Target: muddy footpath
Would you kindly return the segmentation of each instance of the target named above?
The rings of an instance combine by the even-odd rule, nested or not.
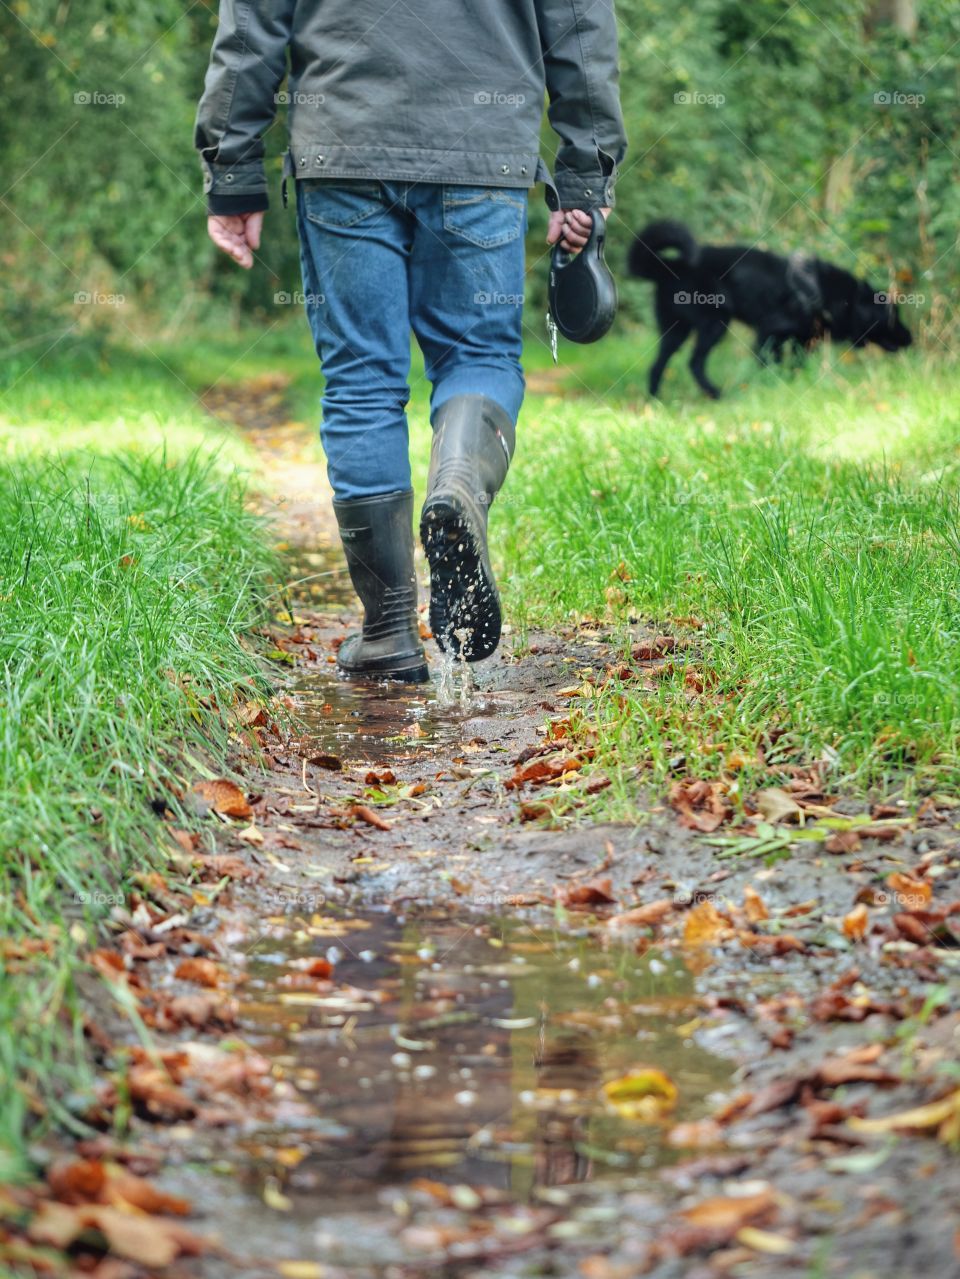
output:
[[[597,621],[554,633],[508,634],[499,652],[468,675],[431,652],[432,684],[414,689],[347,686],[335,676],[335,649],[357,617],[325,514],[324,481],[305,426],[285,421],[281,386],[268,382],[242,401],[211,392],[210,408],[238,420],[262,454],[288,570],[265,641],[277,670],[278,703],[237,706],[236,754],[220,772],[188,780],[199,834],[169,816],[170,872],[145,875],[91,960],[89,1033],[103,1068],[87,1136],[45,1144],[49,1189],[38,1199],[26,1249],[65,1249],[69,1274],[318,1279],[431,1276],[883,1279],[960,1276],[960,808],[951,797],[869,803],[836,795],[818,765],[786,772],[734,814],[716,786],[678,772],[670,792],[645,794],[637,774],[639,821],[601,824],[582,819],[577,806],[607,783],[565,731],[576,691],[626,659],[654,666],[670,640],[654,619],[637,619],[630,634]]]

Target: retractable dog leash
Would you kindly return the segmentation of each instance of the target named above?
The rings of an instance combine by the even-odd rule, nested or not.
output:
[[[557,362],[557,334],[561,334],[569,340],[582,344],[592,343],[603,337],[611,327],[617,311],[617,293],[614,279],[604,260],[605,218],[599,211],[593,211],[591,231],[586,245],[577,253],[568,253],[558,242],[552,251],[549,276],[547,325],[554,362]]]

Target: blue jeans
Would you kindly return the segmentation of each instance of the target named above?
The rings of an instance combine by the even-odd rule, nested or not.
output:
[[[525,388],[521,366],[526,191],[454,185],[332,179],[295,182],[302,272],[307,314],[325,377],[321,436],[335,498],[343,500],[408,489],[411,485],[406,414],[411,328],[420,346],[431,387],[431,415],[450,397],[478,393],[495,401],[516,421]]]

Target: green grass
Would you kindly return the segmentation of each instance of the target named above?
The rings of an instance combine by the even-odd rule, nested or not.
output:
[[[577,393],[528,403],[518,456],[503,500],[495,509],[511,614],[520,627],[591,615],[623,624],[630,615],[670,629],[691,642],[674,675],[654,692],[618,680],[579,709],[602,747],[596,764],[619,783],[597,803],[628,813],[636,803],[635,766],[662,781],[678,755],[692,775],[716,776],[738,755],[764,747],[768,760],[813,761],[827,755],[834,784],[861,789],[955,787],[960,735],[960,520],[957,483],[960,400],[957,373],[921,352],[896,359],[827,352],[796,371],[758,369],[733,341],[715,362],[730,395],[716,405],[699,398],[682,363],[667,382],[662,405],[642,404],[640,386],[649,358],[633,344],[613,340],[594,353],[578,351],[566,385]],[[707,673],[708,693],[693,696],[683,682],[687,664]],[[704,624],[699,629],[671,622],[693,616]]]
[[[152,801],[177,805],[172,793],[197,777],[198,760],[223,758],[233,696],[264,685],[261,665],[240,637],[262,618],[264,583],[272,564],[269,537],[243,505],[242,484],[186,388],[119,356],[120,373],[80,387],[72,381],[81,352],[32,374],[30,396],[14,388],[0,430],[12,456],[0,464],[0,786],[0,1022],[0,1181],[26,1168],[25,1138],[38,1115],[68,1124],[89,1079],[76,994],[77,958],[113,905],[127,901],[134,874],[162,864],[167,843]],[[22,958],[20,944],[47,944],[50,953]],[[80,435],[103,452],[64,450]],[[106,429],[126,417],[129,434]]]
[[[769,761],[829,759],[832,784],[856,790],[956,788],[960,716],[960,512],[958,506],[959,376],[937,355],[914,351],[896,360],[827,350],[796,370],[759,370],[737,334],[716,354],[712,372],[729,393],[718,405],[703,400],[678,361],[665,382],[663,404],[648,404],[642,388],[652,340],[644,329],[588,349],[563,346],[557,393],[528,395],[515,464],[492,516],[493,542],[513,631],[598,617],[627,643],[636,619],[690,641],[671,676],[653,691],[616,679],[574,711],[601,746],[596,763],[616,784],[596,797],[596,812],[635,816],[640,801],[636,775],[662,783],[672,770],[715,776],[762,745]],[[227,732],[219,710],[259,669],[239,637],[261,614],[270,540],[242,508],[240,484],[253,459],[239,435],[205,415],[195,393],[209,383],[280,372],[290,376],[290,414],[314,426],[322,383],[304,324],[246,334],[201,335],[161,348],[64,347],[42,362],[5,367],[0,400],[0,512],[6,532],[0,558],[0,927],[5,937],[52,943],[52,953],[0,981],[0,1077],[11,1084],[0,1118],[0,1178],[24,1163],[31,1104],[67,1124],[89,1079],[77,1011],[75,958],[133,875],[162,858],[161,828],[149,802],[190,776],[184,753],[217,759]],[[426,387],[415,359],[410,416],[415,481],[421,493],[429,447]],[[551,365],[533,316],[527,366],[540,374]],[[691,693],[683,678],[688,665],[707,678],[704,694]]]

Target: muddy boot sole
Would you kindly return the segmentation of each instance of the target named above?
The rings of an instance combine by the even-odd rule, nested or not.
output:
[[[483,660],[495,651],[501,637],[502,619],[500,601],[495,582],[475,534],[464,516],[453,502],[436,498],[425,507],[421,518],[420,533],[431,575],[430,618],[432,632],[440,649],[472,662]]]

